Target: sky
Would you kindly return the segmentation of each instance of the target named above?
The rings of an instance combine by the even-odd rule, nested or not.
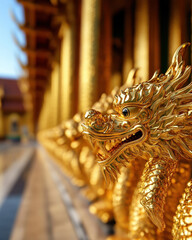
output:
[[[20,23],[24,23],[24,18],[23,9],[21,5],[15,0],[1,0],[0,15],[0,79],[1,77],[10,78],[17,78],[22,75],[22,71],[19,65],[18,60],[19,59],[24,63],[26,63],[26,56],[20,49],[16,44],[14,40],[13,35],[17,38],[20,44],[24,46],[25,44],[25,38],[24,34],[20,30],[17,25],[13,20],[11,16],[12,11]]]

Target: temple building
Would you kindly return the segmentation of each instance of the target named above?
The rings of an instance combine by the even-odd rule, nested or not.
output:
[[[190,0],[169,0],[163,1],[157,0],[153,1],[147,0],[115,0],[111,1],[107,0],[42,0],[38,1],[32,0],[18,0],[19,3],[23,5],[25,18],[25,22],[22,26],[15,17],[15,20],[26,36],[26,45],[22,46],[17,42],[21,49],[26,53],[28,61],[27,64],[20,63],[25,73],[20,77],[20,85],[25,97],[26,105],[31,113],[33,121],[33,131],[49,128],[57,125],[63,121],[70,118],[77,112],[86,111],[100,96],[103,92],[108,93],[116,86],[122,85],[126,80],[128,72],[133,68],[140,68],[139,74],[143,81],[148,80],[159,67],[161,72],[165,72],[171,59],[172,54],[180,44],[191,41],[191,23],[190,19],[191,11]]]
[[[22,131],[26,131],[30,132],[30,118],[28,118],[28,114],[25,108],[23,97],[19,87],[18,82],[16,79],[2,79],[1,77],[0,82],[0,139],[5,139],[5,138],[13,140],[21,140],[22,136]]]

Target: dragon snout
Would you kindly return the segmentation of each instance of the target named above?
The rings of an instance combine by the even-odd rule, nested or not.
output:
[[[91,129],[91,130],[100,134],[109,130],[111,125],[111,123],[110,114],[102,114],[101,112],[91,109],[87,111],[85,115],[85,121],[84,128],[86,125],[86,128]]]
[[[85,120],[86,124],[90,125],[94,125],[92,124],[94,123],[98,125],[101,125],[106,121],[104,116],[100,112],[93,109],[88,110],[85,114]]]
[[[101,113],[93,109],[88,110],[85,114],[85,120],[95,120],[93,119],[100,115],[103,115]]]

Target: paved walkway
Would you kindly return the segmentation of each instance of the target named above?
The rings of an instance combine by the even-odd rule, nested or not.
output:
[[[0,141],[0,151],[3,151],[11,146],[13,146],[12,142],[8,140],[9,141]]]
[[[31,159],[33,155],[34,151],[34,146],[31,144],[9,144],[1,144],[0,153],[0,239],[5,240],[9,239],[14,223],[17,213],[17,211],[20,205],[23,191],[25,187],[25,182]]]
[[[89,213],[88,208],[89,202],[80,194],[80,189],[72,185],[69,179],[65,177],[58,167],[54,163],[49,155],[41,147],[37,147],[34,155],[31,160],[31,164],[26,177],[26,183],[20,206],[12,230],[11,235],[9,239],[14,240],[104,240],[106,237],[106,226],[102,225],[97,218]]]

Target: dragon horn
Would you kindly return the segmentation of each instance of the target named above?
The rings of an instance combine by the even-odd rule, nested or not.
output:
[[[165,74],[166,75],[168,75],[169,71],[170,72],[173,67],[174,65],[174,67],[179,66],[179,64],[183,61],[183,57],[185,53],[188,46],[190,46],[190,44],[191,43],[187,42],[183,44],[177,48],[173,56],[171,66],[170,66]]]
[[[125,88],[134,86],[136,83],[137,77],[139,76],[137,76],[139,68],[133,68],[133,70],[132,68],[128,74],[127,79],[125,83],[121,89],[125,89]]]

